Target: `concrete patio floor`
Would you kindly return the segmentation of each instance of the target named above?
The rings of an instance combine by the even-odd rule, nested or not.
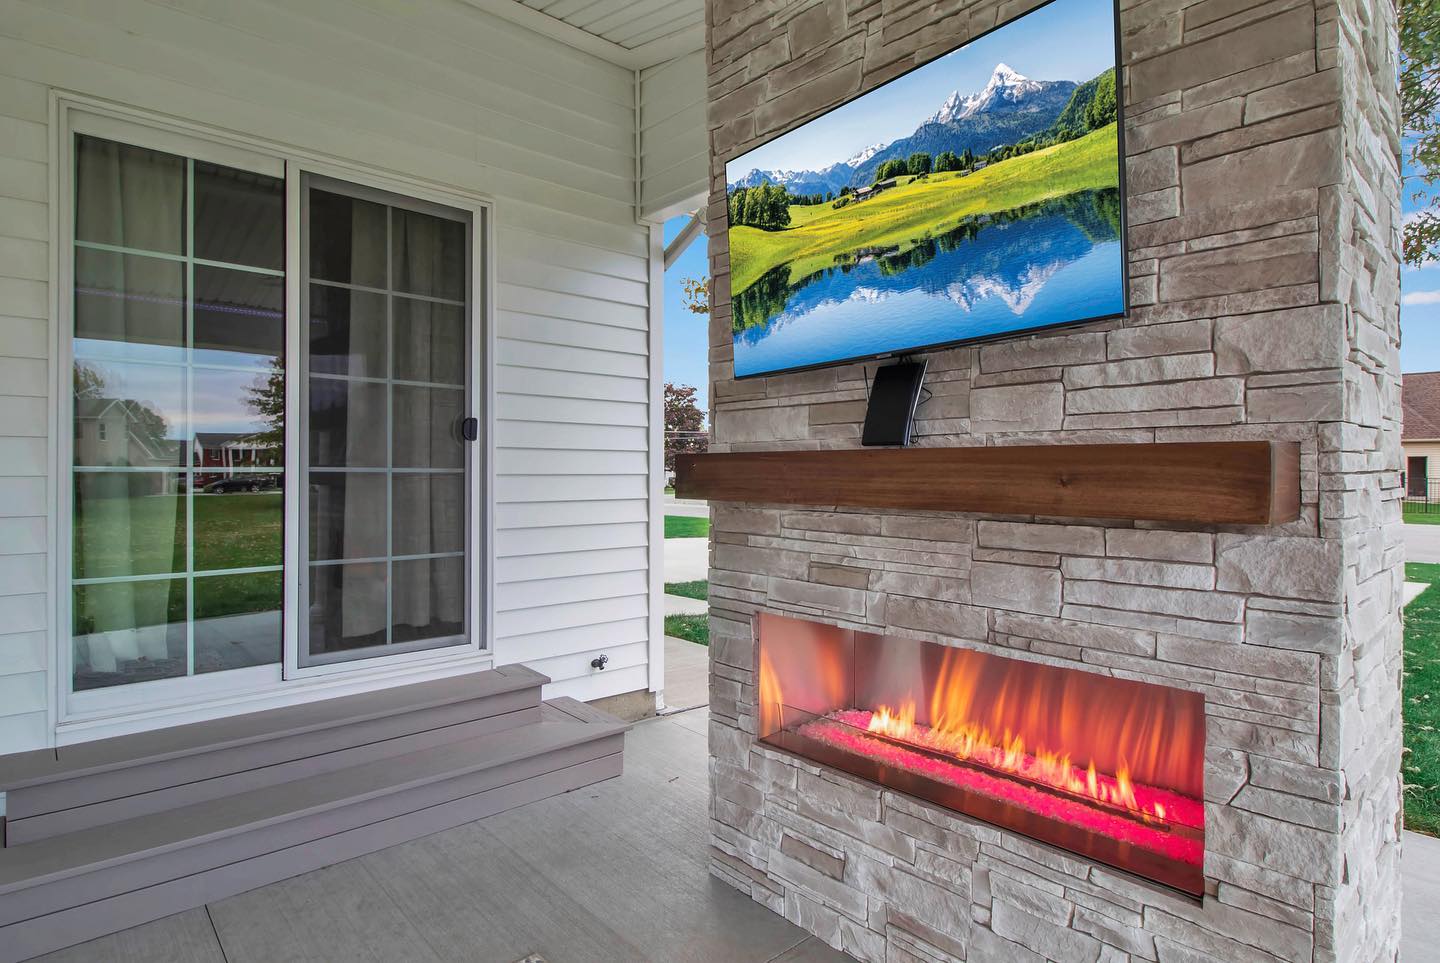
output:
[[[549,963],[604,961],[753,961],[757,963],[824,963],[849,959],[707,874],[707,709],[641,722],[627,737],[624,776],[256,890],[40,958],[71,963],[281,963],[285,961],[508,962],[536,954]]]
[[[667,712],[682,711],[708,705],[709,697],[709,682],[708,647],[683,639],[667,635],[665,639],[665,687],[663,695]]]
[[[51,963],[283,963],[290,961],[511,962],[535,954],[549,963],[664,960],[775,963],[839,963],[847,958],[707,874],[707,708],[642,721],[627,737],[624,776],[243,894],[40,958]],[[1433,958],[1440,903],[1440,840],[1407,832],[1404,853],[1405,890],[1402,959],[1407,963]]]

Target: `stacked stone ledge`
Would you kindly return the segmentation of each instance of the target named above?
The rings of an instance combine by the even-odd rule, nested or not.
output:
[[[1400,620],[1397,195],[1394,8],[1387,2],[1122,1],[1131,310],[1126,320],[932,355],[915,443],[940,446],[1257,439],[1301,443],[1301,519],[1271,528],[1193,526],[716,504],[711,512],[712,872],[834,945],[864,960],[1301,961],[1395,959],[1398,942]],[[1199,691],[1206,696],[1207,896],[1202,905],[1080,858],[756,744],[753,615],[767,610]],[[724,160],[1037,4],[729,1],[709,4],[712,224],[724,224]],[[867,382],[862,365],[734,381],[725,234],[712,230],[712,400],[715,450],[856,447]]]

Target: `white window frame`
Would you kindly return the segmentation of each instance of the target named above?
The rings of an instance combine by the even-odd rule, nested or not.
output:
[[[492,665],[494,648],[496,346],[494,204],[488,197],[310,153],[299,149],[72,94],[51,91],[51,157],[53,313],[51,367],[53,461],[50,478],[52,623],[50,634],[52,685],[51,719],[58,745],[444,677]],[[73,329],[74,140],[79,132],[284,178],[286,194],[286,357],[300,359],[305,327],[300,320],[301,253],[299,235],[302,175],[316,175],[466,212],[471,217],[471,413],[479,419],[481,440],[467,446],[471,484],[468,525],[468,642],[461,644],[303,668],[297,665],[305,561],[299,557],[300,497],[285,498],[283,572],[284,607],[282,661],[271,665],[72,692],[73,398],[70,391]],[[286,489],[300,484],[302,468],[298,379],[293,371],[286,383]]]

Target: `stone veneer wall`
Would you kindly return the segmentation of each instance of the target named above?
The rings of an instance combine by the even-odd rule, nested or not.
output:
[[[918,445],[1293,439],[1302,443],[1303,518],[1268,530],[755,506],[714,506],[711,580],[713,873],[859,959],[1283,961],[1395,959],[1399,928],[1400,598],[1398,366],[1398,189],[1392,0],[1121,0],[1133,310],[1128,320],[932,355],[929,400],[918,410]],[[752,615],[761,608],[1198,690],[1208,700],[1206,899],[1201,906],[1065,853],[755,745]],[[725,224],[723,162],[764,140],[1036,4],[1031,0],[824,0],[813,2],[711,0],[708,11],[712,226]],[[739,382],[733,381],[726,236],[711,229],[713,447],[719,451],[857,446],[866,388],[859,365]]]

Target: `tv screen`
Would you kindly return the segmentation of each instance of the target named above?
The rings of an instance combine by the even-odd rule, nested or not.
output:
[[[1115,0],[1054,0],[730,161],[726,166],[735,375],[745,377],[888,355],[1122,315],[1127,304],[1121,128]]]

